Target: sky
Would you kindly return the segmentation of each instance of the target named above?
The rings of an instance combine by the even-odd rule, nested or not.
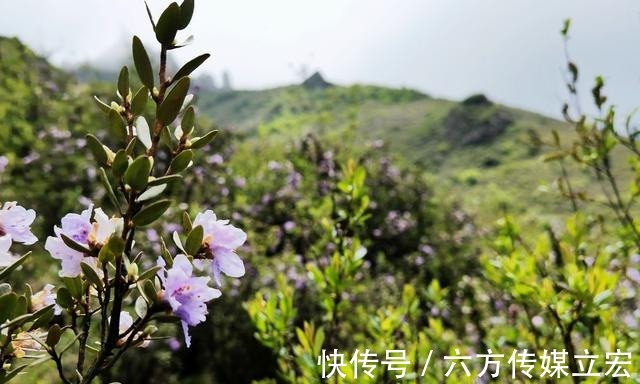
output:
[[[480,92],[499,102],[557,117],[566,95],[561,75],[565,66],[563,44],[559,32],[563,19],[570,17],[573,21],[569,49],[572,59],[579,65],[584,108],[589,102],[589,90],[596,75],[602,75],[607,83],[605,91],[621,113],[628,113],[640,104],[640,2],[633,0],[269,0],[196,0],[196,13],[189,29],[180,36],[195,35],[195,43],[173,53],[181,63],[204,51],[214,55],[202,68],[219,82],[222,71],[229,71],[235,89],[258,89],[300,82],[304,75],[319,69],[327,80],[340,84],[364,83],[417,89],[433,96],[458,99]],[[149,47],[155,42],[142,0],[22,0],[0,2],[0,35],[17,37],[61,67],[90,61],[105,66],[121,59],[122,52],[129,52],[131,34],[138,34]],[[157,18],[169,1],[150,0],[149,5]]]

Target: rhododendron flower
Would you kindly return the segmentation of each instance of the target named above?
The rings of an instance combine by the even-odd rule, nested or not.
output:
[[[245,273],[244,263],[236,253],[236,249],[240,247],[245,243],[247,236],[245,232],[240,229],[230,225],[228,220],[218,220],[215,214],[210,209],[203,213],[199,213],[196,217],[193,223],[194,227],[199,225],[203,227],[204,233],[203,243],[213,260],[195,260],[194,265],[200,269],[205,268],[207,263],[209,263],[210,270],[217,284],[221,286],[221,272],[231,277],[242,277]]]
[[[191,340],[188,331],[188,326],[194,326],[204,321],[208,312],[207,307],[205,303],[222,295],[220,291],[207,285],[210,280],[210,277],[197,277],[193,276],[193,267],[191,263],[185,255],[177,255],[173,262],[173,266],[169,269],[159,273],[159,275],[164,287],[164,291],[160,293],[162,299],[170,305],[173,311],[181,320],[185,338],[185,342],[188,348]],[[162,258],[158,258],[157,265],[164,267],[167,266]]]
[[[35,243],[37,239],[31,231],[30,227],[35,219],[36,215],[35,211],[31,209],[28,210],[14,202],[6,202],[0,210],[0,236],[8,236],[14,241],[28,245]]]
[[[61,235],[63,234],[77,243],[89,249],[99,249],[109,238],[113,234],[121,230],[123,225],[123,218],[114,218],[110,219],[100,208],[95,209],[94,214],[94,223],[91,222],[92,207],[90,207],[79,214],[71,213],[62,218],[60,227],[55,226],[54,230],[56,237],[49,236],[45,244],[45,248],[53,257],[62,261],[62,269],[59,274],[62,277],[77,277],[81,272],[80,262],[84,262],[95,267],[97,264],[97,258],[93,257],[87,257],[82,253],[68,247],[64,242]]]
[[[12,244],[12,238],[8,235],[0,236],[0,267],[6,267],[14,263],[18,258],[11,254],[9,250]]]
[[[23,358],[26,356],[26,352],[39,352],[43,349],[41,342],[38,342],[37,339],[41,339],[46,336],[43,332],[33,331],[31,332],[21,332],[17,334],[15,338],[11,341],[14,352],[16,358]]]
[[[54,305],[54,314],[59,316],[62,312],[62,308],[56,304],[56,295],[52,290],[56,287],[51,284],[48,284],[43,287],[43,289],[33,294],[31,298],[32,311],[35,312],[45,307],[50,305]]]

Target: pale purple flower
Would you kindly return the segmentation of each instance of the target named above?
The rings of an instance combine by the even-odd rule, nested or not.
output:
[[[62,234],[73,240],[77,243],[87,248],[99,248],[115,233],[121,230],[123,223],[122,218],[110,218],[98,207],[94,212],[94,223],[91,222],[92,207],[90,207],[79,214],[71,213],[64,216],[61,221],[61,227],[54,227],[55,237],[48,237],[45,244],[45,248],[51,255],[54,258],[62,261],[62,268],[59,274],[62,277],[75,277],[81,274],[81,261],[93,266],[97,266],[97,259],[94,257],[87,257],[82,253],[68,247],[64,242],[62,238]],[[102,271],[97,270],[98,274]]]
[[[189,348],[191,340],[188,331],[188,326],[194,326],[205,321],[208,311],[205,303],[213,299],[220,297],[221,293],[218,289],[212,288],[207,285],[211,277],[197,277],[193,276],[193,267],[191,263],[185,255],[177,255],[173,261],[173,266],[169,269],[164,269],[164,273],[159,273],[158,275],[164,286],[164,290],[160,295],[171,307],[173,311],[181,320],[185,338],[185,343]],[[166,264],[162,258],[158,258],[157,264],[165,268]]]
[[[640,271],[637,269],[633,268],[629,268],[626,275],[628,278],[636,283],[640,283]]]
[[[296,228],[296,226],[295,222],[291,221],[286,221],[283,225],[285,232],[290,233]]]
[[[8,235],[11,240],[28,245],[35,243],[37,239],[31,231],[30,227],[35,219],[36,215],[35,211],[31,209],[28,210],[14,202],[6,202],[0,210],[0,236]]]
[[[12,244],[12,238],[8,235],[0,236],[0,267],[6,267],[14,263],[19,258],[11,254],[9,250]]]
[[[56,316],[62,314],[62,309],[56,302],[56,295],[52,290],[56,287],[51,284],[48,284],[43,287],[43,289],[33,294],[31,298],[32,309],[34,312],[51,305],[54,305],[54,313]]]
[[[245,232],[240,229],[230,225],[228,220],[218,220],[215,214],[210,209],[203,213],[199,213],[196,217],[193,223],[194,226],[202,225],[204,232],[204,236],[203,243],[208,249],[213,257],[213,260],[197,260],[193,263],[200,269],[204,269],[206,263],[210,264],[210,270],[217,284],[221,286],[221,272],[230,277],[242,277],[245,273],[244,263],[236,253],[236,249],[240,247],[245,243],[247,236]]]
[[[176,351],[180,349],[180,342],[174,337],[171,338],[166,341],[169,347],[172,351]]]
[[[0,173],[4,172],[6,169],[9,163],[9,161],[7,157],[5,156],[0,156]]]

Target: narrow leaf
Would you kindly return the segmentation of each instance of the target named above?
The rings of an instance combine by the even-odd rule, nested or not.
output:
[[[118,79],[118,91],[123,100],[127,100],[128,97],[130,92],[129,75],[128,67],[127,66],[123,66],[120,72]]]
[[[158,20],[155,28],[156,38],[158,42],[165,46],[170,46],[175,38],[178,29],[181,13],[180,8],[176,2],[172,2],[163,12]]]
[[[171,204],[171,200],[160,200],[149,205],[145,207],[133,217],[133,221],[135,225],[140,226],[144,226],[148,225],[152,223],[156,220],[161,217]]]
[[[175,75],[174,78],[179,79],[183,77],[188,76],[211,56],[208,52],[199,56],[191,60],[181,67]]]
[[[200,138],[196,139],[192,142],[190,147],[194,149],[199,149],[204,147],[214,140],[218,133],[218,132],[219,131],[215,130],[208,133],[204,136]]]
[[[175,157],[172,161],[170,167],[170,172],[175,174],[183,171],[190,165],[193,158],[193,150],[184,150]]]
[[[198,225],[192,229],[187,237],[185,244],[185,249],[189,255],[195,255],[199,250],[201,248],[204,235],[204,231],[202,226]]]
[[[83,262],[81,262],[81,268],[85,276],[89,282],[96,286],[97,290],[101,291],[103,288],[103,283],[94,269],[94,268],[87,264]]]
[[[164,126],[168,125],[172,123],[178,115],[189,90],[190,82],[189,77],[183,77],[178,80],[163,101],[158,109],[157,117]]]
[[[136,93],[133,98],[131,104],[131,110],[134,115],[140,115],[144,113],[148,101],[149,95],[149,91],[146,86],[142,86]]]
[[[189,24],[192,18],[194,10],[194,0],[184,0],[180,7],[180,14],[179,21],[177,25],[177,29],[181,30],[185,29]]]
[[[134,189],[139,191],[143,190],[147,185],[150,174],[152,168],[152,164],[150,158],[144,155],[141,155],[132,162],[127,169],[124,175],[124,181]]]
[[[89,133],[86,137],[87,141],[87,145],[91,151],[95,160],[99,165],[103,166],[107,166],[109,157],[107,152],[104,146],[97,137]]]
[[[161,185],[152,186],[150,187],[136,199],[136,202],[142,202],[150,200],[157,197],[167,188],[167,184],[159,184]]]
[[[135,121],[135,124],[137,132],[137,136],[141,143],[148,149],[152,147],[152,141],[149,126],[144,116],[138,116]]]
[[[146,86],[149,90],[153,89],[154,85],[154,79],[153,72],[150,60],[145,48],[138,36],[134,36],[132,42],[132,47],[134,63],[139,77],[142,84]],[[150,12],[149,12],[149,16],[153,23]],[[149,10],[147,6],[147,12]]]

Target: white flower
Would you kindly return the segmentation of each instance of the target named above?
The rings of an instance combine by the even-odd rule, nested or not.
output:
[[[111,236],[112,235],[117,232],[122,231],[123,225],[123,218],[109,218],[100,207],[94,210],[94,221],[88,236],[89,243],[95,246],[99,246],[104,245]]]

